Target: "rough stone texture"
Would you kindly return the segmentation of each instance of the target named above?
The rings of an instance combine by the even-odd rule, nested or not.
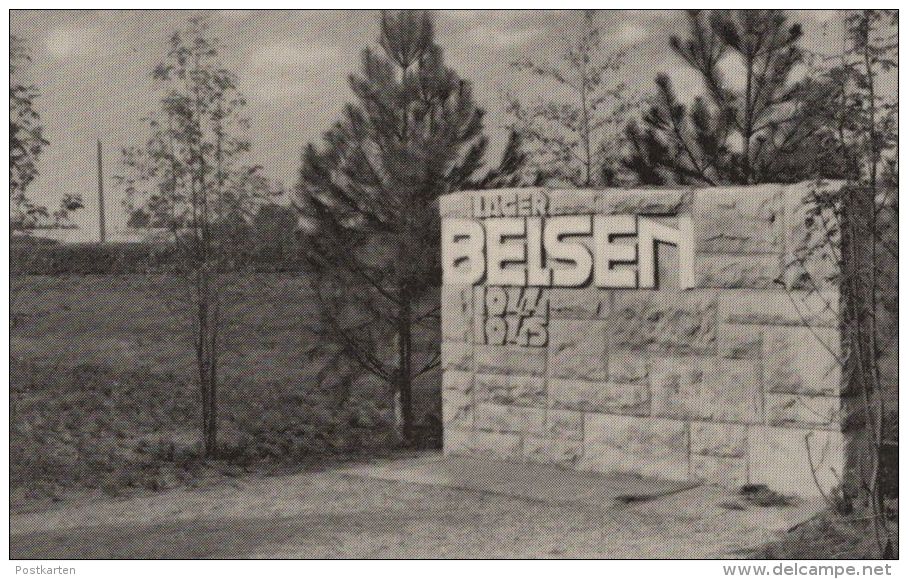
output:
[[[728,187],[696,190],[693,204],[693,217],[697,251],[714,253],[774,253],[781,254],[784,250],[784,207],[783,188],[778,185],[761,185],[748,187]]]
[[[441,362],[443,370],[471,371],[473,366],[473,345],[469,343],[445,341],[441,343]]]
[[[469,286],[444,286],[441,293],[442,315],[442,341],[472,342],[473,298],[473,288]]]
[[[787,394],[767,393],[766,400],[767,423],[774,426],[789,426],[794,425],[804,427],[835,428],[840,425],[842,412],[842,399],[837,396],[809,396],[793,394]]]
[[[646,476],[665,478],[685,479],[689,477],[689,445],[687,423],[663,419],[624,417],[589,413],[585,417],[585,433],[583,469],[601,472],[636,472]]]
[[[608,371],[609,381],[618,384],[646,384],[648,375],[648,361],[647,357],[639,352],[627,350],[614,350],[609,352],[608,365]]]
[[[720,324],[718,332],[718,352],[720,356],[735,359],[761,359],[762,353],[762,344],[763,336],[761,327],[749,325]]]
[[[491,404],[478,404],[475,413],[475,425],[477,429],[495,432],[533,433],[543,435],[545,431],[545,411],[541,409]]]
[[[725,291],[719,295],[719,320],[731,323],[745,324],[825,327],[838,328],[838,292],[808,292],[794,291],[790,292],[765,290],[761,291],[742,290],[740,291]]]
[[[783,271],[782,256],[778,254],[735,254],[701,253],[696,255],[695,262],[696,286],[703,288],[770,288],[779,287],[776,280],[781,280]]]
[[[553,464],[565,467],[571,467],[576,465],[582,457],[582,443],[577,440],[543,438],[534,436],[528,436],[523,439],[523,455],[529,461],[547,464]]]
[[[439,209],[441,218],[469,218],[472,213],[472,203],[469,194],[452,194],[439,197]]]
[[[840,341],[839,331],[827,328],[780,327],[766,327],[764,331],[765,389],[769,392],[780,392],[818,394],[839,394],[841,382]]]
[[[854,470],[855,435],[848,398],[842,398],[839,293],[828,284],[810,292],[805,272],[826,277],[834,263],[810,260],[800,269],[787,266],[816,232],[806,226],[804,201],[813,184],[688,190],[524,190],[547,196],[547,202],[531,209],[547,208],[547,215],[632,214],[654,216],[668,227],[676,227],[678,214],[691,214],[694,226],[694,289],[679,290],[679,250],[673,246],[660,245],[657,267],[660,289],[545,288],[548,340],[545,347],[483,345],[484,287],[443,287],[442,342],[444,436],[445,452],[542,463],[598,472],[618,471],[671,479],[697,480],[733,487],[756,482],[787,494],[818,496],[810,470],[810,460],[825,492]],[[442,197],[441,216],[471,217],[475,198],[497,194],[473,192]],[[809,459],[804,436],[811,439]]]
[[[517,375],[502,375],[476,374],[476,401],[507,405],[539,407],[545,408],[546,404],[546,386],[543,378]]]
[[[553,439],[560,440],[583,440],[583,413],[578,411],[573,411],[553,409],[549,409],[546,414],[546,431],[548,436]]]
[[[552,288],[549,292],[549,301],[550,315],[552,319],[575,319],[590,320],[607,318],[611,310],[611,292],[590,287],[578,289]]]
[[[474,406],[472,394],[462,392],[462,391],[450,389],[442,389],[442,400],[444,423],[446,425],[455,425],[461,428],[472,428],[474,424]]]
[[[717,296],[711,291],[692,290],[687,292],[669,291],[634,291],[615,294],[614,312],[610,315],[608,329],[612,344],[618,348],[672,354],[683,354],[694,353],[711,354],[716,352],[716,318]]]
[[[748,469],[750,481],[762,483],[779,492],[805,496],[818,496],[820,492],[813,481],[814,474],[823,492],[827,493],[837,485],[842,471],[844,442],[842,432],[759,426],[752,426],[748,433]]]
[[[601,192],[592,190],[552,190],[547,192],[549,203],[549,209],[548,214],[553,216],[566,215],[578,215],[593,214],[597,213],[599,193]]]
[[[569,380],[549,379],[549,388],[550,404],[552,408],[580,411],[597,412],[611,412],[621,414],[646,415],[649,411],[649,391],[647,385],[643,383],[633,384],[625,384],[606,382],[592,382],[584,380]]]
[[[459,429],[455,426],[450,426],[446,425],[443,430],[443,445],[445,454],[471,454],[474,450],[474,433],[470,430]]]
[[[522,459],[522,438],[520,434],[514,433],[490,432],[477,430],[473,432],[471,441],[469,445],[469,451],[473,454],[499,459],[514,459],[518,460]]]
[[[825,228],[818,225],[818,219],[810,217],[811,201],[818,193],[822,194],[842,187],[844,182],[825,181],[821,183],[806,183],[787,186],[784,193],[786,212],[785,244],[786,250],[784,261],[787,265],[785,272],[786,287],[790,289],[830,289],[834,287],[833,278],[838,269],[837,260],[835,256],[838,239],[835,235],[831,242]],[[806,225],[812,221],[813,227]]]
[[[693,196],[693,190],[649,189],[607,189],[600,192],[599,199],[599,213],[604,214],[668,215],[674,215],[689,212],[691,207]]]
[[[746,426],[742,425],[705,422],[692,422],[690,431],[691,441],[691,453],[695,454],[722,457],[740,458],[746,456]]]
[[[759,367],[753,362],[745,360],[732,360],[710,357],[687,357],[683,358],[655,358],[651,366],[651,380],[654,415],[682,419],[713,420],[727,422],[762,423],[762,399],[760,387]]]
[[[544,348],[525,348],[504,346],[482,345],[476,345],[476,356],[477,372],[491,374],[518,374],[536,376],[545,376],[546,354]]]
[[[727,457],[707,455],[691,455],[691,477],[708,483],[712,483],[731,488],[739,488],[748,482],[747,463],[745,457]]]
[[[606,322],[596,320],[550,320],[549,325],[549,376],[564,379],[580,378],[590,380],[605,380],[607,376]]]

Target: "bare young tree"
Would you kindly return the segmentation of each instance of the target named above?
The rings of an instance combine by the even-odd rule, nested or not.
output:
[[[619,73],[625,59],[624,51],[607,51],[603,45],[594,10],[586,10],[575,38],[555,64],[524,59],[513,63],[514,68],[536,76],[543,82],[556,84],[557,90],[546,89],[547,93],[568,95],[560,99],[549,96],[525,103],[512,94],[506,95],[508,112],[513,118],[510,128],[523,136],[528,149],[530,164],[537,170],[540,180],[559,179],[577,186],[610,185],[616,182],[622,138],[621,131],[634,104],[629,97],[627,86],[620,79]]]
[[[897,89],[882,90],[885,83],[894,88],[898,54],[898,13],[891,10],[857,10],[842,13],[845,35],[843,52],[830,58],[834,64],[825,71],[822,79],[828,89],[809,104],[827,118],[833,137],[827,144],[830,160],[843,160],[848,184],[840,191],[819,190],[807,199],[810,205],[806,224],[821,233],[798,248],[792,264],[808,287],[818,288],[831,283],[841,288],[844,338],[842,361],[847,397],[844,405],[849,427],[857,436],[851,481],[846,481],[845,498],[857,503],[870,519],[880,557],[895,557],[896,544],[885,501],[897,493],[897,408],[890,407],[897,395],[898,379],[894,359],[897,342],[898,296],[898,158]],[[841,265],[832,276],[812,270],[807,264],[829,256]]]
[[[246,102],[238,90],[236,75],[225,68],[220,60],[218,40],[210,35],[208,23],[204,17],[193,17],[188,22],[187,28],[172,35],[166,57],[151,73],[163,93],[161,108],[147,119],[149,138],[145,145],[124,150],[125,175],[121,179],[126,189],[129,211],[145,213],[152,223],[164,224],[172,234],[179,258],[177,273],[184,283],[194,341],[194,350],[201,401],[201,418],[205,457],[217,458],[219,364],[223,350],[223,329],[225,322],[225,288],[229,275],[242,260],[248,217],[268,194],[267,182],[257,167],[243,163],[250,146],[244,135],[249,123],[241,114]]]

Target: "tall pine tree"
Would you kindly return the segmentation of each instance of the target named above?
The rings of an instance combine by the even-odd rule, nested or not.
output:
[[[805,103],[804,94],[815,88],[810,82],[793,80],[796,67],[805,59],[799,44],[802,34],[801,25],[789,23],[784,13],[778,10],[693,11],[688,12],[690,32],[688,38],[671,37],[671,47],[700,77],[706,94],[697,98],[690,108],[679,101],[666,74],[656,78],[657,90],[651,107],[643,116],[642,127],[632,123],[626,131],[631,151],[624,164],[645,184],[747,184],[772,181],[791,182],[818,176],[817,155],[826,125]],[[736,60],[741,71],[734,83],[722,65]]]
[[[481,110],[474,102],[469,84],[445,65],[441,48],[435,43],[432,18],[423,10],[381,14],[379,43],[383,51],[363,50],[361,72],[349,78],[357,103],[345,106],[341,118],[325,135],[322,146],[307,145],[302,158],[297,206],[314,227],[304,244],[320,312],[314,355],[346,368],[327,373],[337,377],[365,371],[388,383],[397,397],[403,437],[410,440],[414,425],[412,394],[414,381],[440,365],[436,340],[417,341],[437,331],[439,306],[436,289],[440,283],[438,197],[446,193],[473,187],[513,185],[523,162],[519,138],[511,136],[501,166],[485,175],[479,175],[486,149]],[[337,386],[346,390],[350,384],[340,377]]]

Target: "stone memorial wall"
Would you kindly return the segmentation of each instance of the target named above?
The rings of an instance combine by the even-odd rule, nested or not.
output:
[[[602,190],[517,189],[459,193],[441,198],[443,279],[442,340],[444,452],[550,464],[594,472],[624,472],[670,479],[700,480],[730,486],[761,482],[782,493],[817,495],[812,470],[824,491],[838,484],[845,468],[846,441],[843,433],[838,292],[834,287],[809,288],[791,263],[800,261],[797,250],[812,233],[804,228],[805,197],[816,184],[694,189]],[[828,274],[829,262],[816,261],[802,267]]]

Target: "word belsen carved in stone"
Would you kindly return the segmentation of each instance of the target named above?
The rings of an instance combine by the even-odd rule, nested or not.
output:
[[[507,199],[496,197],[477,197],[474,201],[474,216],[485,219],[444,219],[442,225],[442,256],[444,283],[473,285],[485,281],[487,285],[550,287],[583,287],[591,282],[598,288],[657,288],[657,245],[663,243],[677,246],[679,259],[679,288],[686,289],[694,287],[694,266],[693,227],[690,215],[679,215],[673,219],[677,224],[668,224],[654,216],[620,215],[576,215],[547,217],[547,199],[541,193],[515,195]]]

